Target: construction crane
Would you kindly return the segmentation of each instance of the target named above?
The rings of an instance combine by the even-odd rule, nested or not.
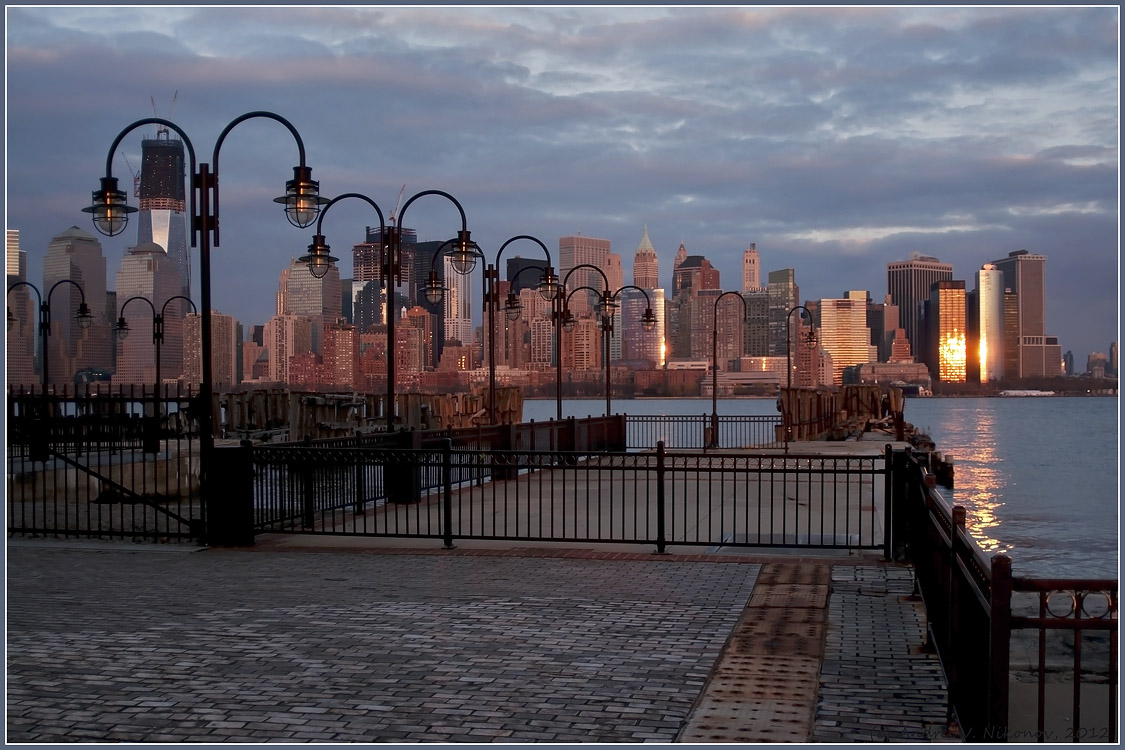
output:
[[[129,170],[133,177],[133,195],[136,199],[140,197],[140,179],[141,181],[140,173],[133,169],[132,165],[124,151],[120,151]]]
[[[406,186],[404,183],[398,196],[398,200],[394,209],[389,216],[389,223],[394,224],[398,213],[401,206]]]

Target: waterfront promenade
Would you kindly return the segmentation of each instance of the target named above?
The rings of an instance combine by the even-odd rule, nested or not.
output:
[[[415,540],[409,547],[373,540],[274,536],[246,549],[13,539],[8,543],[8,742],[409,742],[944,741],[944,683],[935,656],[923,653],[923,612],[911,593],[911,569],[853,553],[655,555],[640,549],[463,544],[453,551]]]

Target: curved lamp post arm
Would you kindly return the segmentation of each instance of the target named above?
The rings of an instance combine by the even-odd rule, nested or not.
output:
[[[43,300],[42,296],[38,288],[33,283],[26,281],[19,281],[8,287],[7,292],[9,294],[18,287],[25,286],[30,287],[35,293],[39,305],[41,305]]]
[[[30,282],[24,281],[20,281],[15,283],[7,289],[7,294],[9,294],[18,287],[25,286],[30,287],[35,293],[37,300],[37,308],[40,312],[40,329],[42,332],[43,302],[43,298],[38,288]],[[7,309],[7,329],[11,330],[14,326],[16,319],[9,306]]]
[[[210,213],[215,247],[219,245],[219,157],[221,146],[234,127],[247,120],[257,118],[272,119],[286,127],[296,142],[299,154],[299,164],[294,169],[294,178],[286,183],[286,194],[273,202],[285,204],[286,215],[291,224],[299,228],[307,227],[316,219],[326,199],[319,196],[319,183],[311,179],[311,169],[306,166],[303,140],[294,126],[284,117],[268,111],[254,111],[243,114],[231,121],[220,134],[213,149],[212,166],[213,172],[209,178],[213,203]],[[201,189],[205,190],[206,186],[201,184]]]
[[[382,245],[386,227],[383,213],[377,203],[367,196],[359,193],[349,192],[337,196],[326,202],[320,210],[312,243],[308,247],[308,254],[297,259],[307,264],[310,272],[315,278],[322,278],[327,272],[333,263],[339,259],[329,255],[330,248],[322,232],[322,225],[329,209],[339,201],[349,198],[354,198],[364,201],[373,208],[379,217],[380,235],[380,244]],[[387,248],[382,248],[385,256]]]
[[[152,311],[153,331],[153,339],[154,343],[159,341],[161,337],[160,327],[158,321],[160,316],[151,300],[143,296],[133,296],[124,301],[118,309],[119,313],[119,319],[116,327],[119,340],[123,340],[128,336],[129,328],[124,313],[127,306],[132,302],[136,300],[141,300],[148,304]]]
[[[182,295],[175,295],[166,300],[161,309],[161,316],[163,317],[166,311],[168,304],[174,300],[179,299],[186,301],[191,307],[193,313],[198,314],[198,311],[193,301],[189,297]]]
[[[86,302],[84,292],[80,284],[71,279],[62,279],[55,283],[46,294],[45,300],[41,305],[44,321],[48,328],[49,334],[50,314],[50,299],[56,289],[63,284],[69,284],[74,286],[79,292],[81,301],[76,316],[80,328],[85,329],[89,327],[93,319],[93,316]]]
[[[126,195],[117,188],[117,179],[112,176],[112,166],[113,158],[120,144],[127,135],[138,127],[149,124],[157,124],[173,130],[181,137],[189,154],[192,176],[196,174],[197,164],[195,151],[190,139],[180,127],[171,121],[153,116],[136,121],[122,130],[113,141],[107,154],[105,176],[101,180],[101,188],[93,193],[93,204],[82,211],[94,214],[95,225],[108,236],[113,236],[123,231],[127,223],[127,215],[138,209],[126,205]],[[190,192],[190,214],[193,218],[196,213],[196,201],[194,185]],[[197,246],[197,238],[200,228],[193,222],[190,244],[193,248]],[[120,218],[115,213],[115,209],[121,212]]]
[[[568,271],[562,283],[562,287],[564,291],[571,275],[576,271],[583,268],[595,270],[601,277],[607,290],[609,286],[608,279],[603,270],[595,265],[583,263],[575,266]],[[598,290],[594,290],[598,295],[602,293]]]

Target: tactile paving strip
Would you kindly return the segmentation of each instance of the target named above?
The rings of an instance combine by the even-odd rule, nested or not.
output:
[[[828,593],[829,589],[828,585],[775,584],[762,587],[756,586],[750,600],[750,607],[809,608],[823,608],[827,606]]]
[[[793,584],[810,585],[829,585],[831,575],[831,567],[826,565],[777,563],[764,566],[757,579],[757,585]]]
[[[831,569],[824,565],[780,564],[764,566],[743,616],[714,669],[705,689],[679,736],[679,742],[809,742],[811,733],[825,634],[825,619]]]

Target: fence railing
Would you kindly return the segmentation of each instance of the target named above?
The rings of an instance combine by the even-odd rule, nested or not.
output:
[[[893,454],[893,546],[914,565],[918,590],[926,607],[929,635],[941,659],[949,687],[949,709],[967,741],[1115,741],[1118,716],[1117,681],[1118,581],[1110,579],[1038,579],[1013,576],[1011,559],[1005,555],[986,556],[966,528],[965,508],[949,506],[933,488],[933,480],[908,451]]]
[[[627,415],[627,449],[649,450],[662,441],[667,449],[681,449],[694,450],[713,447],[709,434],[712,427],[712,414],[665,416]],[[782,422],[780,415],[750,416],[718,416],[718,435],[717,448],[766,448],[780,446],[783,440],[778,430]]]
[[[168,388],[157,397],[150,389],[135,388],[111,393],[91,387],[43,395],[9,388],[7,403],[6,497],[8,534],[15,535],[181,540],[201,538],[205,525],[205,512],[199,497],[197,427],[193,414],[198,400],[193,392]]]
[[[881,491],[886,481],[884,456],[840,457],[666,452],[662,444],[653,452],[478,451],[453,448],[448,437],[441,449],[331,448],[312,446],[242,446],[225,465],[253,467],[252,497],[232,500],[253,507],[254,530],[347,535],[397,536],[460,539],[608,542],[666,545],[738,546],[879,549],[886,545]]]

